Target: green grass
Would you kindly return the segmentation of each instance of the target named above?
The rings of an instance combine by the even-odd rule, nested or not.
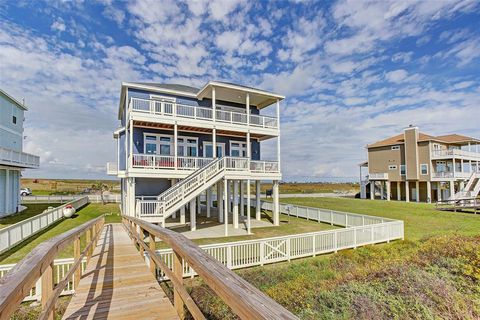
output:
[[[433,205],[412,203],[328,198],[290,198],[281,202],[388,217],[405,221],[405,240],[341,251],[336,254],[325,255],[236,271],[241,276],[302,319],[480,319],[480,215],[436,211]],[[208,319],[238,319],[231,311],[200,278],[186,281],[193,298],[203,311]]]
[[[15,263],[19,261],[24,257],[38,245],[44,241],[63,233],[82,224],[103,214],[106,214],[106,223],[121,222],[118,204],[108,204],[104,205],[95,203],[91,203],[80,209],[74,217],[69,219],[63,219],[38,234],[33,236],[6,252],[0,255],[0,263],[3,264]],[[73,257],[73,247],[69,246],[59,254],[56,258],[66,258]]]
[[[20,213],[8,216],[9,217],[0,218],[0,229],[19,222],[41,213],[50,206],[57,207],[61,205],[60,203],[44,203],[40,204],[30,204],[24,205],[28,208]]]
[[[468,214],[470,213],[440,211],[436,210],[433,204],[419,203],[410,203],[394,201],[378,201],[344,198],[283,198],[281,202],[348,212],[366,214],[388,218],[403,220],[405,224],[405,238],[411,240],[417,240],[428,236],[455,233],[466,235],[477,235],[480,231],[480,215]]]

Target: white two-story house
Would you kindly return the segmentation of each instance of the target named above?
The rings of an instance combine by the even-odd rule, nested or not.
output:
[[[39,157],[22,151],[23,145],[23,133],[24,113],[27,109],[24,105],[15,99],[4,91],[0,89],[0,217],[6,216],[16,213],[20,210],[20,184],[21,172],[27,168],[39,168]]]
[[[280,154],[280,103],[285,97],[263,90],[229,83],[210,81],[201,88],[172,84],[142,83],[122,83],[118,116],[120,128],[113,133],[117,143],[117,162],[107,164],[107,173],[121,178],[122,210],[124,214],[133,215],[151,222],[165,225],[167,219],[184,225],[188,216],[191,230],[196,230],[197,216],[202,209],[204,214],[224,224],[226,235],[230,223],[235,229],[245,225],[250,233],[250,194],[255,194],[259,203],[261,181],[273,181],[273,198],[275,205],[273,224],[279,225],[278,198],[278,188],[281,177]],[[262,142],[270,139],[276,139],[276,159],[263,160],[261,150]],[[260,219],[260,207],[257,202],[254,218]],[[270,109],[270,117],[263,114]],[[202,205],[200,199],[207,199]]]

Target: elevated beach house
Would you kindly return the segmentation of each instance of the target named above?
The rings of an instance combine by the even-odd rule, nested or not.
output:
[[[34,155],[23,152],[23,133],[24,113],[27,109],[24,105],[1,89],[0,90],[0,217],[13,214],[21,210],[20,201],[20,183],[21,173],[24,169],[31,168],[39,168],[39,157]]]
[[[226,234],[229,222],[237,229],[240,223],[250,229],[250,198],[246,194],[254,193],[259,200],[261,180],[273,182],[273,200],[275,204],[273,223],[279,225],[278,200],[278,188],[281,177],[279,109],[283,96],[259,89],[224,82],[210,81],[200,89],[184,85],[149,83],[122,83],[118,116],[120,128],[113,133],[117,143],[117,162],[107,164],[107,173],[121,178],[122,210],[124,214],[137,216],[147,221],[164,225],[166,220],[184,224],[188,215],[191,231],[196,229],[197,216],[200,211],[224,224]],[[276,159],[265,160],[262,156],[261,143],[270,139],[276,139]],[[260,220],[260,212],[257,208],[256,218]],[[270,115],[264,115],[264,111],[270,111]]]
[[[423,133],[417,127],[409,126],[401,134],[367,145],[368,161],[360,164],[361,198],[367,198],[367,189],[375,192],[369,192],[371,200],[378,198],[388,200],[392,199],[408,201],[420,201],[427,202],[477,197],[480,191],[480,139],[457,134],[435,136]],[[368,167],[368,173],[365,178],[362,173],[362,167]]]

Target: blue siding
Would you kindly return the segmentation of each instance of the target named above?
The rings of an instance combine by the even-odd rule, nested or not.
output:
[[[144,153],[144,133],[164,134],[173,136],[173,131],[169,130],[162,130],[146,128],[139,128],[135,127],[133,133],[134,153]],[[200,157],[203,157],[203,142],[211,142],[213,137],[209,134],[186,132],[179,131],[178,136],[194,137],[198,138],[198,152]],[[230,141],[239,141],[246,142],[245,138],[238,137],[234,137],[222,136],[217,135],[217,143],[224,143],[226,155],[230,155]],[[252,139],[251,144],[252,160],[260,160],[260,142]]]
[[[120,161],[119,166],[119,170],[126,170],[125,147],[125,131],[119,134],[120,143],[119,150],[119,157]]]
[[[169,179],[147,178],[135,178],[135,196],[157,196],[166,190],[171,187],[171,183]]]
[[[20,198],[19,194],[20,180],[20,171],[16,170],[9,170],[8,186],[6,183],[6,169],[0,169],[0,216],[12,214],[16,212],[19,204]],[[8,207],[6,201],[6,192],[7,188],[9,193]]]
[[[6,129],[0,129],[0,147],[11,149],[17,151],[22,151],[23,135],[24,110],[14,103],[8,98],[0,94],[0,126]],[[16,123],[13,122],[13,117],[17,118],[16,119]]]

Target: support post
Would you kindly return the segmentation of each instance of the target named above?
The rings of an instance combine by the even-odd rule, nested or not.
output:
[[[186,212],[185,205],[183,205],[180,209],[180,224],[185,224],[186,222],[186,215],[185,210]]]
[[[239,197],[240,206],[239,207],[239,213],[241,217],[245,216],[245,185],[243,180],[240,180]]]
[[[178,140],[178,129],[177,124],[175,121],[174,128],[174,169],[177,170],[178,168],[178,146],[177,148]]]
[[[261,211],[260,190],[261,185],[260,184],[260,180],[256,180],[255,182],[256,192],[256,220],[260,221],[261,219]]]
[[[224,220],[225,232],[225,236],[228,236],[228,204],[229,200],[227,196],[228,179],[225,178],[224,180],[224,184],[223,188],[224,188],[223,192],[224,200]]]
[[[209,187],[206,192],[207,192],[206,197],[206,214],[207,218],[210,218],[211,214],[212,195],[212,192],[211,187]]]
[[[427,183],[427,197],[426,199],[427,203],[431,203],[432,199],[431,188],[431,182],[429,181],[425,182]]]
[[[195,198],[190,201],[190,229],[191,231],[195,231],[196,229],[196,200]]]
[[[375,199],[375,181],[372,181],[371,179],[370,184],[370,199],[373,200]]]
[[[454,179],[450,180],[450,196],[453,200],[453,198],[455,194],[454,181],[452,180]]]
[[[239,225],[239,214],[238,210],[239,188],[239,180],[234,180],[233,185],[233,227],[234,229],[238,229]]]
[[[155,237],[153,234],[149,233],[149,247],[152,252],[155,253],[156,250]],[[150,270],[155,277],[156,279],[156,265],[152,257],[150,257]]]
[[[420,199],[419,183],[418,179],[416,182],[416,202],[419,202],[420,201],[419,197]]]
[[[250,234],[251,234],[251,214],[250,210],[251,205],[250,190],[250,182],[251,182],[248,178],[246,188],[247,197],[246,202],[246,207],[247,225],[247,233]]]
[[[53,292],[54,280],[54,262],[52,261],[45,270],[42,275],[41,286],[41,302],[43,310],[46,307],[47,303]],[[54,315],[55,311],[53,306],[52,309],[49,313],[48,312],[47,319],[52,320],[54,319]]]
[[[400,201],[401,201],[401,182],[399,181],[397,181],[397,200]]]
[[[405,183],[406,198],[406,202],[409,202],[410,201],[410,197],[409,182],[410,181],[406,180]]]
[[[78,261],[80,259],[81,253],[80,238],[78,238],[74,240],[73,248],[74,250],[74,261]],[[75,269],[74,278],[74,288],[76,289],[80,280],[81,276],[82,263],[80,263],[80,264],[76,270]]]
[[[180,255],[178,255],[174,250],[173,255],[173,271],[174,275],[180,283],[183,283],[183,270],[182,259]],[[174,306],[177,313],[180,319],[184,319],[185,318],[184,307],[184,303],[177,289],[174,288]]]
[[[279,226],[280,222],[279,209],[279,181],[277,180],[275,180],[273,184],[273,197],[274,207],[273,218],[274,224],[275,226]]]
[[[391,183],[388,179],[385,183],[386,183],[386,200],[389,201],[391,200]]]
[[[380,181],[380,194],[381,200],[384,200],[384,181]]]
[[[224,205],[224,199],[223,195],[224,193],[223,186],[223,182],[221,181],[217,183],[217,207],[218,221],[219,223],[223,223]]]

